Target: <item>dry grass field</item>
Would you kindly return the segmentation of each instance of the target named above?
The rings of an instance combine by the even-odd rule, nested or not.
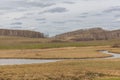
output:
[[[120,59],[109,59],[107,60],[65,60],[52,63],[38,64],[22,65],[4,66],[0,66],[0,80],[119,80],[120,78]],[[75,47],[60,48],[44,49],[35,49],[29,50],[31,49],[23,50],[0,50],[0,58],[33,58],[40,59],[38,58],[54,59],[58,58],[56,59],[67,58],[65,59],[72,58],[89,58],[106,57],[111,55],[103,54],[96,51],[99,50],[108,50],[115,49],[117,48],[112,48],[108,46],[102,46],[96,47],[92,46],[94,47],[79,47],[81,48]]]
[[[119,80],[120,78],[120,59],[116,59],[112,60],[69,60],[52,63],[42,64],[21,65],[7,66],[0,66],[0,80]],[[110,79],[113,78],[115,79]]]
[[[28,58],[39,59],[75,59],[90,58],[99,58],[111,56],[111,55],[101,53],[96,50],[104,50],[102,49],[107,48],[106,46],[102,46],[100,47],[70,47],[60,48],[44,49],[32,49],[22,50],[24,49],[20,50],[0,50],[0,58],[25,58],[30,59]]]
[[[9,66],[9,65],[4,66],[0,66],[0,80],[120,80],[120,59],[106,59],[90,60],[78,60],[77,59],[93,58],[99,58],[111,56],[111,55],[101,53],[96,50],[108,50],[112,52],[116,52],[118,53],[120,52],[120,48],[113,48],[110,46],[118,42],[117,40],[103,41],[97,41],[77,42],[64,42],[60,43],[56,42],[51,43],[48,39],[36,39],[28,38],[8,37],[0,37],[0,58],[24,58],[28,59],[32,58],[37,59],[76,59],[77,60],[66,60],[65,60],[52,63],[39,64],[21,65],[13,65]]]
[[[108,50],[112,52],[120,54],[120,48],[109,48]]]

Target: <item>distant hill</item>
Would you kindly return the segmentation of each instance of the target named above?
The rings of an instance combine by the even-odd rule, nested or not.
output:
[[[26,30],[16,30],[4,29],[0,29],[0,36],[12,36],[23,37],[36,38],[44,38],[44,34],[39,32],[32,31]]]
[[[112,30],[114,31],[105,30],[101,28],[92,28],[90,29],[83,29],[70,32],[65,33],[58,35],[55,36],[56,39],[68,40],[73,41],[84,41],[99,40],[105,40],[116,39],[120,39],[120,30]]]

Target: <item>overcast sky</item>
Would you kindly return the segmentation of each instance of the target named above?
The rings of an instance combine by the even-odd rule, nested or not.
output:
[[[0,28],[14,29],[18,29],[33,30],[42,32],[46,34],[54,35],[65,32],[79,29],[97,27],[102,27],[106,29],[120,29],[120,0],[0,0]]]

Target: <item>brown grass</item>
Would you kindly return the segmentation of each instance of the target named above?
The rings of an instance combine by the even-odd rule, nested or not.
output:
[[[80,58],[98,58],[112,56],[110,55],[101,53],[96,50],[100,50],[105,48],[103,47],[79,47],[81,48],[75,47],[70,47],[66,48],[61,48],[45,49],[33,49],[29,50],[31,49],[25,50],[0,50],[0,58],[29,58],[44,59],[73,59],[77,58],[75,59]]]
[[[114,53],[120,54],[120,48],[107,47],[102,50],[107,50]]]
[[[94,78],[109,77],[120,77],[120,63],[119,65],[120,59],[115,59],[113,60],[84,60],[86,61],[82,60],[70,60],[57,62],[53,63],[41,64],[22,65],[16,66],[18,65],[14,66],[0,66],[0,79],[3,80],[93,80]]]

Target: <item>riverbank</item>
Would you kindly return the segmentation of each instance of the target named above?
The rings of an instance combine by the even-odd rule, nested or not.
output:
[[[107,57],[112,55],[101,53],[103,52],[98,52],[98,50],[111,50],[112,48],[108,46],[92,46],[90,47],[71,47],[46,49],[29,49],[5,50],[0,50],[0,58],[24,58],[28,59],[32,58],[37,59],[43,58],[48,59],[46,58],[52,59],[71,58],[69,59],[76,58],[74,59],[81,58],[88,58],[85,60],[67,60],[55,62],[49,63],[40,64],[36,63],[27,65],[14,65],[0,66],[0,80],[39,80],[110,80],[115,79],[119,80],[120,78],[120,59],[98,59],[96,60],[92,58],[103,57]],[[120,49],[115,49],[118,50]],[[91,58],[93,59],[88,59]]]
[[[20,50],[21,49],[17,50],[0,50],[0,58],[2,59],[6,59],[4,58],[8,59],[12,58],[13,59],[83,59],[98,58],[102,58],[109,57],[112,55],[106,54],[101,53],[103,52],[98,52],[98,50],[101,50],[105,48],[108,48],[108,46],[100,46],[96,47],[92,46],[94,47],[70,47],[60,48],[44,49],[34,49]]]
[[[63,80],[91,80],[97,78],[112,77],[120,77],[120,63],[119,65],[120,59],[110,59],[108,60],[69,60],[56,62],[52,63],[42,64],[36,64],[24,65],[4,66],[0,66],[0,79],[7,80],[7,79],[12,80],[27,80],[25,79],[32,80]]]
[[[11,58],[9,59],[5,58],[7,59],[3,58],[5,59],[0,59],[0,65],[17,65],[30,64],[35,64],[46,63],[55,62],[67,60],[97,60],[110,59],[115,59],[120,58],[120,54],[112,53],[108,51],[104,50],[98,50],[98,52],[106,54],[109,54],[111,56],[109,57],[94,58],[73,58],[59,59],[60,58],[52,59],[53,58],[49,59],[18,59],[12,58],[14,59]]]

